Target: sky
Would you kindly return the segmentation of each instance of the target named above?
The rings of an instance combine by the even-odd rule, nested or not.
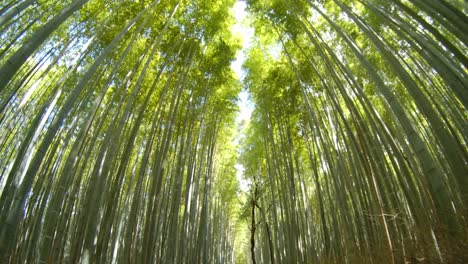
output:
[[[241,82],[244,77],[244,73],[242,69],[242,65],[246,59],[245,52],[250,48],[251,44],[251,40],[254,36],[254,32],[253,28],[249,27],[246,19],[247,13],[245,10],[246,6],[246,3],[242,1],[237,1],[233,7],[232,11],[237,22],[231,30],[233,34],[241,37],[242,41],[242,49],[238,52],[236,60],[231,64],[231,67],[240,79]],[[240,111],[237,120],[238,123],[244,120],[249,120],[253,107],[252,103],[248,99],[248,93],[243,90],[239,96],[240,99],[238,104]]]
[[[247,12],[245,11],[246,3],[242,1],[237,1],[232,10],[237,23],[231,29],[233,34],[241,37],[242,41],[242,49],[237,54],[236,60],[232,62],[231,67],[242,83],[245,74],[242,69],[242,65],[246,59],[246,55],[245,54],[251,45],[251,41],[254,35],[254,29],[248,26],[247,16]],[[239,99],[238,103],[239,109],[239,113],[236,120],[238,127],[243,120],[247,124],[250,119],[251,114],[253,110],[253,104],[249,98],[249,93],[243,89],[239,95]],[[248,186],[249,182],[244,179],[243,174],[244,169],[242,165],[237,164],[235,165],[236,171],[236,176],[239,183],[240,190],[245,192],[249,189]],[[242,135],[238,135],[235,141],[238,143]]]
[[[234,6],[232,10],[236,21],[237,21],[235,25],[231,28],[233,35],[239,35],[242,39],[242,50],[238,54],[237,59],[233,62],[231,66],[235,72],[240,76],[238,77],[243,77],[241,68],[242,64],[245,60],[245,55],[244,51],[251,46],[251,40],[254,35],[254,28],[249,27],[247,19],[247,12],[245,11],[246,3],[242,1],[237,1]]]

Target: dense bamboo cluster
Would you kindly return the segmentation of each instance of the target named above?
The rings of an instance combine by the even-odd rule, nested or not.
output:
[[[420,261],[431,263],[465,263],[468,259],[467,207],[468,203],[467,99],[468,92],[467,55],[468,19],[462,9],[463,3],[419,0],[403,1],[340,0],[326,1],[253,1],[248,1],[255,18],[256,31],[266,34],[251,51],[246,66],[248,73],[247,84],[253,96],[256,107],[244,146],[243,162],[257,192],[258,187],[261,196],[251,194],[252,206],[264,217],[257,217],[255,259],[261,263],[360,263],[416,263]],[[273,45],[282,45],[279,54],[270,52]]]
[[[0,5],[0,263],[409,263],[468,263],[468,31],[467,4],[460,0],[246,0],[256,37],[244,64],[244,87],[251,95],[255,108],[237,152],[235,136],[236,101],[241,87],[230,66],[241,44],[230,32],[234,20],[230,9],[236,1],[140,0],[76,0],[58,1],[36,0],[4,0]],[[246,180],[251,185],[244,195],[238,188],[235,165],[238,161],[243,165]]]
[[[234,164],[236,156],[229,157],[230,145],[219,145],[230,138],[239,87],[229,66],[238,46],[229,34],[222,29],[229,26],[233,19],[229,12],[232,1],[220,1],[218,7],[183,1],[77,1],[6,1],[1,4],[1,66],[0,70],[1,112],[0,150],[1,160],[1,228],[0,239],[3,263],[184,263],[197,258],[202,263],[225,263],[233,260],[233,242],[232,200],[236,190]]]

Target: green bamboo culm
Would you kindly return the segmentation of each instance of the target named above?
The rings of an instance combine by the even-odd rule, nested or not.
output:
[[[459,0],[332,0],[160,1],[156,0],[122,1],[99,0],[27,1],[0,2],[0,247],[0,263],[437,263],[468,263],[468,178],[468,108],[467,4]],[[253,111],[249,120],[239,121],[239,99],[247,94]],[[244,43],[232,28],[243,23],[255,32],[251,40]],[[239,6],[245,6],[246,21],[236,21],[234,14]],[[243,62],[241,77],[233,71],[235,60]]]

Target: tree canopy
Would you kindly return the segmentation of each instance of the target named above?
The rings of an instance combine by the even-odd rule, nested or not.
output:
[[[256,31],[250,47],[242,47],[242,41],[230,31],[236,22],[232,8],[236,0],[197,1],[177,0],[76,0],[58,1],[36,0],[4,0],[0,5],[0,263],[425,263],[463,263],[468,261],[468,56],[468,6],[463,0],[245,0],[249,24]],[[251,119],[243,124],[236,123],[240,91],[248,92],[254,108]],[[245,53],[242,79],[235,74],[231,65],[241,53]]]

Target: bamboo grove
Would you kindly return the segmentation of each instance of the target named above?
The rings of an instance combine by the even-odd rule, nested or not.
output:
[[[245,139],[243,161],[254,186],[249,195],[250,206],[256,210],[254,241],[257,249],[253,253],[258,263],[346,263],[463,263],[467,262],[467,183],[468,167],[467,144],[467,36],[468,20],[462,3],[439,1],[369,1],[252,1],[248,2],[255,19],[256,31],[263,33],[245,65],[248,75],[245,83],[252,94],[256,109]],[[269,51],[274,44],[282,46],[279,54]]]
[[[221,145],[220,141],[228,140],[235,113],[235,99],[240,88],[229,67],[239,45],[224,29],[234,20],[229,14],[230,1],[220,1],[216,6],[178,1],[29,1],[4,3],[3,13],[16,12],[15,16],[3,21],[2,34],[2,152],[1,241],[4,261],[14,263],[111,263],[152,263],[164,260],[168,263],[187,263],[192,259],[199,259],[201,263],[224,263],[232,258],[232,226],[230,205],[236,190],[232,168],[236,156],[229,157],[230,145]]]
[[[230,67],[242,43],[229,31],[235,22],[231,10],[235,0],[200,1],[172,0],[76,0],[58,1],[36,0],[3,0],[0,5],[0,263],[434,263],[463,263],[468,261],[468,112],[468,30],[467,3],[456,0],[246,0],[256,36],[243,67],[246,74],[241,83]],[[236,130],[237,99],[241,88],[250,93],[255,109],[237,147]],[[245,179],[250,183],[247,192],[240,191],[235,166],[239,162],[244,168]]]

